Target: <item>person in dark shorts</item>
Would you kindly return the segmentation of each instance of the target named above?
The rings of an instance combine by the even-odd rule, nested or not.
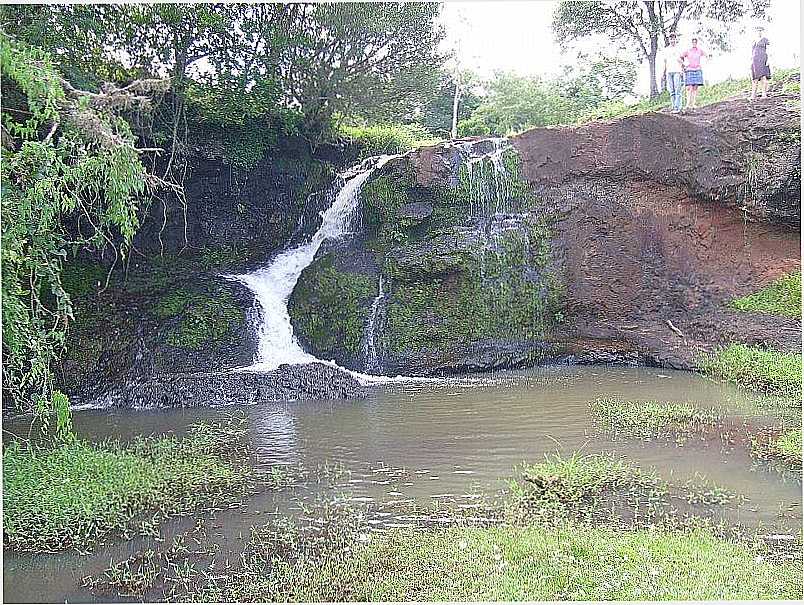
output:
[[[757,89],[760,88],[762,98],[766,98],[771,74],[768,61],[767,47],[769,43],[768,39],[764,35],[764,30],[761,28],[757,28],[758,39],[753,43],[752,50],[752,64],[751,68],[752,76],[752,84],[751,101],[756,98]]]
[[[692,46],[681,55],[685,66],[684,80],[687,90],[687,102],[686,109],[692,109],[696,108],[697,102],[698,88],[704,84],[701,66],[701,58],[708,56],[702,49],[698,47],[698,39],[693,37],[691,41]]]

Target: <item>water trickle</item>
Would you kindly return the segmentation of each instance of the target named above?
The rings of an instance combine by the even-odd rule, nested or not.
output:
[[[364,342],[364,371],[371,373],[382,373],[382,365],[379,361],[378,357],[377,348],[378,336],[381,336],[382,326],[384,319],[385,305],[384,278],[380,274],[378,289],[378,294],[373,300],[370,313],[366,327]]]
[[[311,264],[324,241],[340,238],[348,232],[351,218],[359,202],[361,188],[374,171],[396,156],[382,156],[378,158],[371,158],[339,175],[344,182],[343,186],[338,190],[330,207],[322,213],[322,224],[309,241],[285,251],[274,258],[269,265],[247,274],[229,276],[244,284],[255,294],[260,310],[260,322],[257,327],[258,347],[253,366],[249,369],[264,371],[276,369],[282,364],[301,364],[319,361],[314,356],[304,351],[294,335],[287,307],[287,302],[303,270]]]

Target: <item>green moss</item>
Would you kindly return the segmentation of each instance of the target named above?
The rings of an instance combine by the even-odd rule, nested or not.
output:
[[[764,288],[753,294],[731,301],[730,305],[738,310],[799,318],[801,317],[801,271],[797,270],[774,281]]]
[[[406,265],[391,264],[386,265],[387,273],[396,279],[391,290],[387,315],[385,342],[392,351],[409,353],[429,349],[447,350],[453,345],[493,338],[542,339],[554,323],[562,305],[563,293],[559,284],[546,268],[549,261],[548,230],[543,224],[532,225],[529,234],[514,230],[499,235],[495,243],[496,251],[472,247],[443,254],[414,254]]]
[[[100,285],[105,283],[107,275],[107,269],[98,263],[89,263],[76,261],[64,265],[60,276],[62,287],[73,297],[82,297],[97,291]]]
[[[177,289],[159,299],[153,313],[157,318],[163,320],[177,317],[179,321],[168,330],[167,342],[173,346],[190,349],[199,349],[208,344],[220,344],[228,341],[237,334],[245,319],[243,311],[229,292],[221,292],[214,295],[196,293],[181,289]]]
[[[524,527],[456,528],[433,530],[398,530],[374,536],[367,543],[331,551],[322,557],[301,557],[295,561],[273,560],[269,572],[255,556],[238,577],[219,582],[193,600],[218,602],[317,601],[446,601],[663,600],[800,599],[802,594],[800,563],[792,561],[781,564],[766,562],[751,548],[715,537],[707,531],[622,531],[604,527],[570,524],[553,527],[542,526]]]
[[[768,394],[784,396],[801,401],[802,377],[802,357],[799,353],[791,354],[741,344],[732,344],[703,359],[701,363],[701,369],[710,375],[733,382],[742,387]]]
[[[319,258],[304,271],[289,301],[289,311],[294,323],[294,328],[299,336],[313,345],[314,349],[320,352],[334,353],[344,351],[352,357],[360,354],[365,322],[371,300],[376,294],[377,286],[374,280],[368,276],[344,272],[335,267],[334,254],[330,253]]]
[[[241,458],[245,446],[240,442],[247,428],[241,424],[221,425],[198,424],[183,438],[139,439],[126,447],[114,441],[95,445],[82,441],[77,441],[49,449],[26,447],[14,442],[3,448],[3,509],[4,543],[16,549],[36,551],[47,551],[75,547],[86,548],[103,535],[115,530],[125,530],[130,527],[135,516],[151,512],[166,515],[192,510],[203,504],[212,505],[217,501],[231,501],[249,475],[249,470],[234,465],[228,460],[231,454],[241,452],[234,458]]]
[[[697,409],[690,404],[669,402],[624,400],[617,397],[604,397],[590,403],[592,413],[611,431],[626,435],[646,438],[669,433],[685,433],[714,423],[717,419],[714,413]]]
[[[409,238],[407,227],[399,216],[400,207],[410,202],[409,191],[412,186],[412,176],[408,173],[395,173],[382,175],[366,183],[362,190],[362,194],[364,213],[364,219],[372,240],[369,247],[378,251],[384,251],[393,246],[406,243]]]

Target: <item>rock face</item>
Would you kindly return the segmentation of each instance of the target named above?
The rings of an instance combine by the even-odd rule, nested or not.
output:
[[[193,148],[185,181],[186,205],[175,199],[156,200],[152,203],[134,240],[135,247],[146,254],[176,253],[186,249],[252,248],[261,250],[263,259],[268,252],[286,245],[295,235],[311,229],[311,223],[315,222],[335,175],[335,168],[351,161],[351,155],[335,147],[321,147],[314,156],[302,138],[282,138],[250,169],[234,167],[213,145],[214,141],[206,141]]]
[[[780,95],[751,104],[742,100],[727,101],[681,115],[654,113],[576,127],[534,129],[511,139],[513,149],[468,166],[466,159],[494,149],[494,141],[471,141],[422,149],[389,163],[365,185],[361,235],[325,252],[304,273],[289,305],[296,332],[311,352],[354,368],[405,374],[435,374],[527,365],[555,360],[589,363],[645,363],[681,368],[693,368],[700,353],[736,341],[796,351],[801,345],[801,324],[792,319],[738,312],[727,304],[800,267],[800,136],[798,99]]]
[[[118,263],[107,284],[108,259],[86,257],[67,266],[65,283],[72,296],[76,320],[69,327],[66,351],[56,369],[58,386],[75,401],[88,402],[106,397],[110,391],[117,391],[116,401],[123,401],[121,389],[146,384],[156,376],[221,371],[250,365],[257,347],[253,324],[254,298],[250,291],[226,275],[246,272],[289,243],[301,240],[318,227],[320,211],[328,204],[336,163],[347,161],[338,148],[320,148],[314,158],[301,140],[283,139],[249,170],[233,169],[210,149],[195,149],[186,181],[187,211],[175,200],[165,207],[156,199],[148,211],[134,242],[134,253],[123,271]]]
[[[106,408],[202,407],[275,401],[352,399],[366,397],[366,391],[354,377],[340,370],[323,364],[316,363],[305,365],[284,365],[272,372],[266,373],[236,372],[220,372],[156,375],[144,381],[135,382],[112,389],[99,398],[87,400],[86,404]],[[75,403],[82,404],[82,399],[76,398]]]
[[[576,127],[534,129],[513,138],[507,148],[500,141],[476,139],[424,148],[389,162],[365,184],[352,238],[323,245],[314,263],[304,271],[288,305],[295,333],[308,352],[350,368],[384,374],[428,375],[526,366],[553,361],[588,363],[644,363],[691,369],[700,353],[736,341],[798,351],[801,341],[801,323],[793,319],[737,312],[728,302],[800,267],[800,114],[795,97],[779,95],[763,102],[728,101],[682,115],[650,114]],[[152,207],[136,245],[139,251],[166,249],[165,257],[132,258],[126,276],[117,273],[103,293],[96,292],[106,276],[101,266],[81,267],[75,288],[76,318],[69,335],[66,357],[58,370],[59,386],[77,402],[117,406],[200,405],[275,399],[351,397],[361,393],[355,380],[327,366],[288,367],[263,376],[226,372],[251,363],[255,350],[253,294],[225,275],[244,272],[315,230],[334,171],[289,143],[244,175],[233,175],[214,157],[196,161],[188,182],[188,249],[184,249],[183,212]]]

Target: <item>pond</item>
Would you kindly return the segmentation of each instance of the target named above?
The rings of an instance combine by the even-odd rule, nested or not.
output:
[[[411,524],[413,505],[471,511],[481,498],[501,493],[519,464],[539,461],[550,452],[615,452],[669,481],[680,482],[703,477],[744,498],[742,502],[718,511],[726,522],[750,527],[801,526],[801,475],[754,462],[745,446],[724,446],[719,437],[690,439],[682,443],[666,439],[644,440],[615,438],[595,422],[588,403],[598,397],[616,395],[627,399],[689,402],[704,409],[717,409],[724,426],[770,426],[775,420],[764,415],[744,392],[690,373],[648,368],[559,366],[423,382],[399,383],[376,386],[366,400],[275,403],[238,407],[127,411],[84,410],[74,413],[76,433],[89,440],[182,432],[194,422],[243,414],[247,417],[258,466],[267,469],[278,466],[330,473],[334,480],[277,491],[264,491],[250,497],[242,507],[205,514],[213,540],[222,545],[221,556],[236,559],[251,528],[272,518],[305,514],[305,502],[331,498],[353,503],[377,530]],[[81,578],[104,568],[193,527],[197,518],[174,518],[162,524],[159,537],[142,537],[99,546],[91,555],[4,553],[4,598],[6,602],[97,601],[100,597],[81,587]],[[25,433],[29,429],[23,418],[4,423],[8,432]]]

